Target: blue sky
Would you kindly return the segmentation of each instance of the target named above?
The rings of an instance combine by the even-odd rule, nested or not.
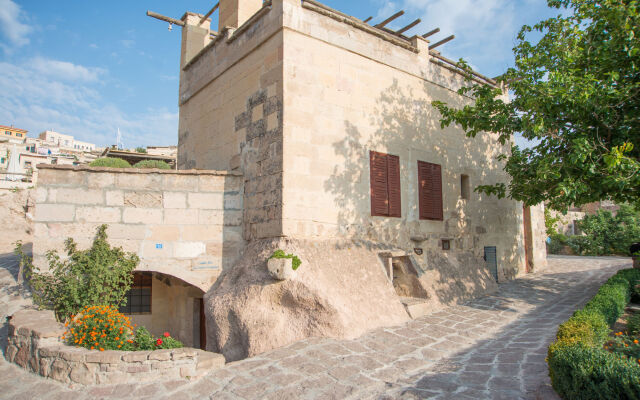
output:
[[[179,19],[186,10],[203,13],[212,7],[215,1],[196,0],[180,1],[159,0],[111,1],[61,0],[55,1],[33,0],[0,0],[0,125],[10,125],[29,130],[29,136],[37,136],[39,132],[50,129],[102,146],[115,143],[116,129],[120,129],[126,147],[177,144],[180,27],[167,31],[168,24],[146,17],[146,9]],[[523,24],[531,24],[559,13],[546,7],[546,0],[362,0],[350,1],[324,0],[325,4],[359,18],[374,16],[373,24],[403,8],[407,13],[392,24],[390,28],[399,28],[420,17],[423,22],[405,34],[420,34],[439,26],[442,31],[431,39],[435,41],[454,33],[457,39],[439,48],[444,55],[454,59],[464,58],[481,73],[491,76],[500,74],[513,63],[512,50],[515,36]],[[217,27],[217,12],[211,25]]]

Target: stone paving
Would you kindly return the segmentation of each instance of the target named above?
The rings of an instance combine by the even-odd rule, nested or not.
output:
[[[594,295],[598,287],[619,268],[632,266],[629,259],[610,258],[550,257],[548,271],[501,284],[498,293],[458,306],[453,306],[402,325],[373,331],[355,340],[309,339],[242,361],[231,363],[195,382],[182,381],[85,387],[77,385],[65,385],[30,374],[0,357],[0,399],[76,399],[111,398],[232,399],[420,399],[424,398],[457,399],[552,399],[557,397],[550,387],[545,357],[548,344],[553,338],[558,324],[567,319],[573,311]],[[5,350],[7,330],[6,316],[31,303],[23,297],[16,284],[17,264],[15,256],[0,256],[0,316],[3,323],[0,332],[0,344]]]

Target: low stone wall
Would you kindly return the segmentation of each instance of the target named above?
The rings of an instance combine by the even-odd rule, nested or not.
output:
[[[184,378],[197,378],[210,371],[224,366],[225,361],[222,355],[191,348],[169,349],[150,351],[93,351],[83,348],[66,346],[59,340],[65,331],[64,326],[56,321],[52,311],[23,310],[14,314],[10,319],[6,357],[9,361],[43,376],[65,383],[72,382],[85,385],[102,384],[132,383]]]
[[[34,252],[34,264],[41,269],[47,269],[45,256],[48,250],[57,250],[63,255],[65,238],[72,237],[82,249],[89,247],[95,236],[97,227],[102,224],[108,224],[107,233],[111,244],[137,254],[141,260],[138,269],[160,272],[177,277],[205,291],[212,285],[222,270],[233,265],[239,257],[244,247],[242,235],[243,177],[240,173],[221,171],[178,171],[170,170],[39,165],[39,180],[36,192]]]

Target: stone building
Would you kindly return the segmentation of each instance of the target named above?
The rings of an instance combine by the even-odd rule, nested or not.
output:
[[[208,302],[217,332],[215,341],[222,350],[237,339],[243,352],[263,350],[250,337],[235,338],[234,330],[260,322],[269,327],[268,317],[257,321],[232,299],[239,293],[253,293],[252,266],[265,255],[256,250],[255,242],[268,247],[285,242],[288,248],[307,255],[308,291],[316,289],[311,275],[383,273],[382,265],[391,264],[387,269],[388,282],[370,282],[359,289],[367,294],[360,304],[353,299],[352,310],[339,315],[351,317],[353,310],[370,318],[356,332],[396,320],[397,309],[388,304],[403,301],[392,293],[387,299],[384,284],[403,297],[406,309],[432,309],[443,302],[459,301],[492,290],[496,283],[545,266],[542,209],[523,209],[523,203],[477,194],[472,187],[509,180],[495,156],[509,151],[510,142],[502,146],[495,135],[465,136],[459,127],[440,128],[438,112],[429,103],[434,99],[461,106],[473,101],[454,92],[466,82],[453,63],[430,48],[430,42],[418,35],[410,38],[378,26],[373,26],[311,0],[221,0],[218,32],[213,32],[201,15],[185,13],[180,76],[179,168],[238,170],[245,176],[243,236],[250,243],[237,267],[247,265],[222,277],[215,288],[209,292]],[[318,246],[333,248],[333,259],[341,265],[328,265],[322,256],[315,260],[311,249]],[[353,257],[347,249],[352,245],[367,249],[358,257]],[[355,297],[345,284],[340,301]],[[475,73],[473,80],[495,86],[491,80]],[[385,306],[368,303],[378,296]],[[237,327],[226,319],[233,313]]]
[[[151,302],[180,305],[182,311],[169,315],[152,307],[150,318],[155,329],[174,324],[181,326],[184,341],[198,343],[196,331],[206,325],[206,346],[233,361],[312,336],[355,337],[372,328],[402,323],[442,306],[494,291],[497,283],[545,267],[544,224],[541,207],[525,208],[519,202],[477,194],[473,187],[509,180],[495,156],[509,151],[509,144],[501,145],[493,133],[470,139],[458,127],[440,128],[438,112],[429,104],[435,99],[462,106],[473,100],[455,93],[465,82],[459,70],[420,36],[408,37],[380,26],[374,26],[310,0],[220,0],[218,32],[211,29],[209,19],[189,11],[179,20],[162,17],[182,27],[179,106],[178,171],[139,171],[133,180],[130,172],[81,167],[50,167],[41,178],[36,215],[35,258],[68,233],[83,234],[87,243],[95,224],[106,221],[116,226],[118,242],[141,255],[143,269],[162,282],[178,280],[201,290],[184,291],[169,301],[167,285],[157,294],[153,280]],[[303,263],[290,280],[273,280],[266,268],[267,260],[276,248],[299,256]],[[201,173],[217,175],[217,183],[203,185]],[[92,190],[96,196],[73,196],[74,190]],[[477,73],[472,78],[484,84],[497,84]],[[195,302],[201,300],[203,319],[198,319]]]

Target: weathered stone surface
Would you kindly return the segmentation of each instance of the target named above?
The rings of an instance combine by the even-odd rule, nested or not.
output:
[[[96,382],[95,367],[90,364],[78,363],[71,370],[69,377],[72,381],[80,384],[87,385],[92,384]]]
[[[267,261],[267,268],[272,278],[279,280],[284,280],[292,278],[295,274],[295,270],[293,270],[292,265],[292,259],[288,258],[272,258]]]
[[[148,360],[148,355],[152,352],[150,351],[135,351],[131,352],[128,352],[122,356],[123,361],[128,362],[142,362]]]
[[[263,240],[252,242],[246,250],[242,259],[232,269],[225,271],[211,291],[205,296],[206,308],[208,315],[208,341],[214,349],[219,349],[228,361],[244,358],[305,338],[315,336],[353,338],[373,328],[401,323],[408,320],[408,316],[388,281],[374,253],[353,244],[332,242],[313,243],[289,240]],[[279,247],[288,254],[293,253],[305,261],[298,269],[295,279],[279,282],[270,277],[265,264],[270,255]],[[373,297],[367,293],[377,293]]]
[[[161,350],[156,350],[151,352],[148,357],[149,360],[166,361],[171,359],[171,350],[169,349],[163,349]]]

